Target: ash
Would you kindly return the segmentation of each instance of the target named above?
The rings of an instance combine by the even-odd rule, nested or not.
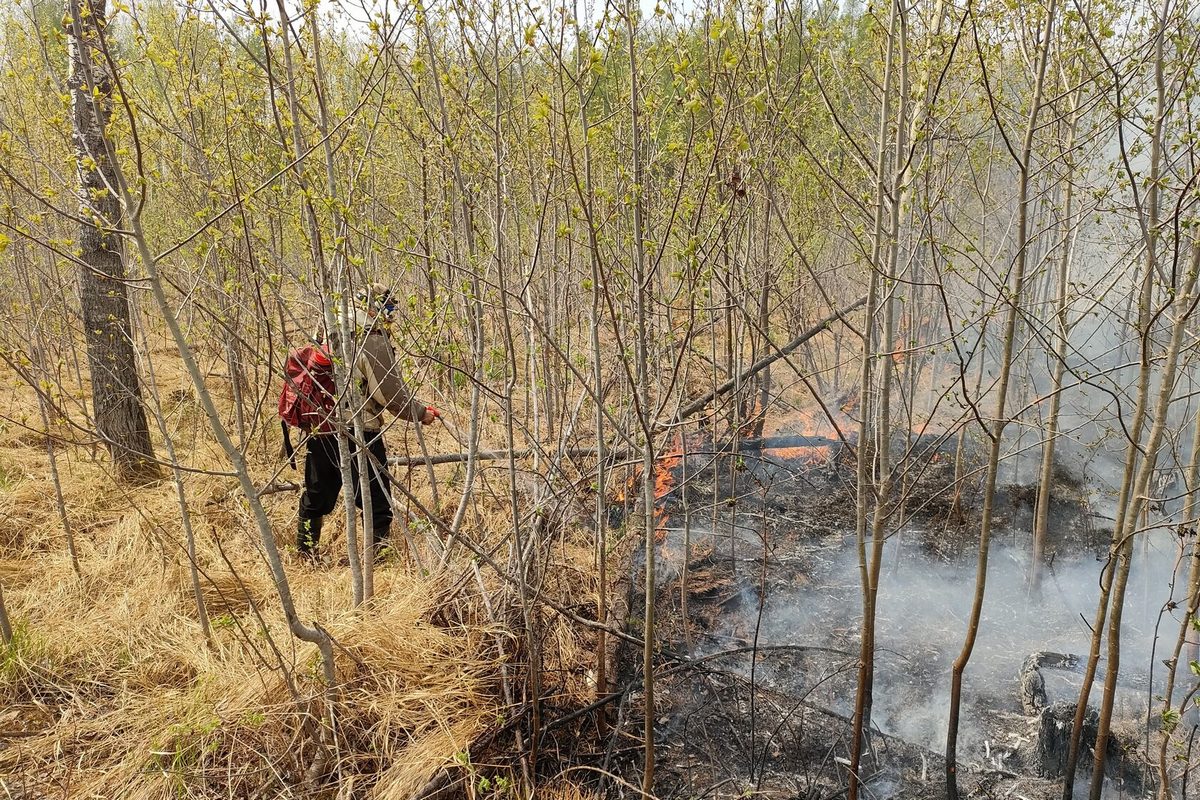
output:
[[[674,488],[659,500],[660,541],[656,566],[658,633],[662,662],[656,700],[660,797],[728,797],[747,794],[832,800],[845,794],[862,612],[852,462],[832,441],[795,459],[806,443],[787,442],[776,457],[766,441],[761,448],[735,452],[698,448],[672,466]],[[1086,488],[1060,474],[1053,493],[1050,565],[1040,591],[1028,588],[1032,492],[1025,486],[1002,489],[979,637],[966,672],[959,742],[959,787],[965,796],[1058,798],[1067,730],[1082,682],[1080,657],[1086,658],[1109,534],[1097,528]],[[951,663],[961,649],[975,584],[978,529],[970,496],[956,507],[946,487],[953,484],[953,457],[936,443],[924,451],[920,468],[904,485],[909,498],[884,546],[877,616],[877,649],[870,753],[862,759],[868,799],[943,797]],[[1160,661],[1178,629],[1178,619],[1161,613],[1176,573],[1178,539],[1165,527],[1146,536],[1135,557],[1124,617],[1121,676],[1106,792],[1114,797],[1152,795],[1142,751],[1161,700],[1154,695],[1156,626]],[[1037,708],[1023,708],[1022,690],[1036,680],[1043,694]],[[636,653],[621,659],[626,676],[638,674]],[[1090,776],[1081,770],[1075,785],[1085,796]],[[1091,697],[1100,694],[1104,664]],[[630,594],[643,590],[636,574]]]

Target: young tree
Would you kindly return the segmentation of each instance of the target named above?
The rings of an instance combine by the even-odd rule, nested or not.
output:
[[[1035,235],[1031,230],[1031,178],[1033,170],[1034,139],[1045,100],[1044,95],[1047,70],[1054,47],[1054,34],[1058,11],[1057,0],[1049,0],[1044,12],[1036,17],[1037,53],[1033,85],[1030,93],[1020,151],[1009,148],[1018,172],[1017,240],[1005,301],[1007,306],[1001,343],[1000,372],[995,391],[994,415],[987,428],[989,448],[983,492],[975,589],[963,645],[952,666],[945,766],[948,799],[955,800],[959,797],[957,751],[962,692],[963,674],[972,655],[978,634],[986,588],[990,540],[993,528],[997,482],[1005,431],[1010,422],[1008,402],[1019,324],[1023,314],[1030,246]],[[992,89],[985,79],[984,88],[989,94],[989,102],[993,102]],[[1004,125],[992,105],[994,121],[997,126]],[[976,47],[981,47],[977,36]]]

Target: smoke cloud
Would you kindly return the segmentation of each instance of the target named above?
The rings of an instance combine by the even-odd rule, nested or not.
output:
[[[885,543],[877,615],[876,687],[873,718],[878,729],[936,751],[944,749],[952,661],[962,647],[975,585],[976,547],[967,547],[950,561],[933,555],[921,544],[933,532],[913,526]],[[1021,714],[1017,675],[1024,659],[1033,652],[1046,651],[1087,655],[1104,562],[1088,554],[1058,560],[1048,572],[1039,596],[1027,587],[1029,546],[1021,534],[998,530],[991,549],[983,614],[974,651],[964,676],[964,711],[959,751],[968,757],[1011,742],[983,741],[989,735],[981,715],[1001,713]],[[725,614],[714,641],[726,637],[749,638],[757,624],[759,645],[817,645],[841,650],[856,657],[861,605],[858,560],[849,531],[811,556],[812,569],[799,584],[770,587],[759,620],[757,572],[752,563],[739,567],[743,596],[736,610]],[[1133,721],[1144,721],[1153,656],[1155,681],[1160,679],[1178,631],[1180,610],[1160,613],[1170,596],[1177,565],[1177,538],[1165,529],[1147,535],[1135,549],[1123,620],[1121,678],[1117,713]],[[818,688],[811,698],[840,713],[852,714],[855,675],[851,672]],[[1074,698],[1078,691],[1078,680],[1046,671],[1051,697]],[[767,667],[758,674],[771,683],[812,682],[816,676]],[[693,529],[692,541],[702,545],[711,534]]]

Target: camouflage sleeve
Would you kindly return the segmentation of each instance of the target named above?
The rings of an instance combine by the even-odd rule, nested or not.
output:
[[[425,406],[402,376],[399,363],[390,344],[385,336],[369,335],[363,349],[367,395],[377,405],[408,421],[420,421],[425,412]]]

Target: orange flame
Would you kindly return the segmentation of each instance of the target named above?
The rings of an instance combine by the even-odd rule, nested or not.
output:
[[[665,541],[667,532],[666,527],[669,517],[665,509],[657,501],[661,500],[675,488],[676,482],[674,471],[681,463],[683,451],[682,433],[677,435],[671,449],[656,461],[655,470],[655,489],[654,493],[655,505],[654,513],[655,525],[655,540],[660,543]]]
[[[655,470],[655,487],[654,496],[655,500],[660,500],[675,488],[675,482],[674,469],[679,465],[682,458],[681,454],[673,455],[669,454],[657,460]]]
[[[654,466],[654,488],[653,492],[654,506],[652,512],[655,525],[655,536],[657,541],[662,542],[666,535],[666,526],[670,516],[659,503],[676,487],[675,471],[683,460],[683,442],[678,434],[670,449],[656,460]],[[635,468],[626,481],[615,490],[612,498],[614,502],[623,503],[627,497],[640,495],[639,487],[642,473],[640,468]]]

